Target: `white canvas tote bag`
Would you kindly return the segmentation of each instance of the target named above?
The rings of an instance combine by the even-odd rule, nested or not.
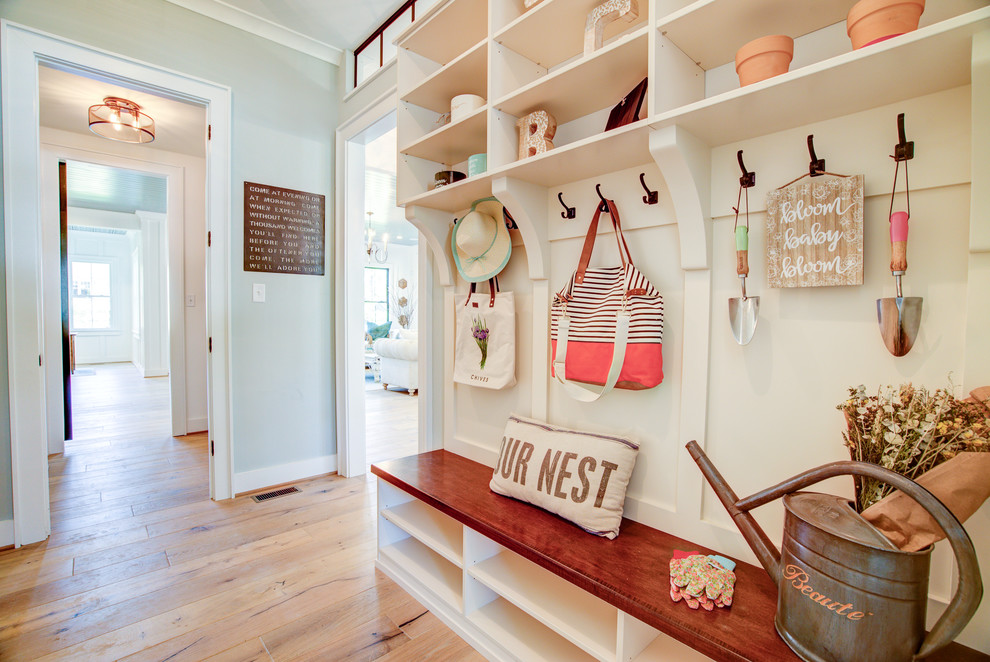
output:
[[[470,294],[455,296],[455,335],[454,382],[490,389],[501,389],[515,384],[515,314],[513,293],[509,292],[499,292],[496,279],[490,279],[489,283],[491,291],[488,296],[476,294],[474,282]]]

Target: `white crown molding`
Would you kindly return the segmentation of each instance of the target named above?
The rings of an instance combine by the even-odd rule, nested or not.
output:
[[[336,47],[314,39],[266,19],[232,6],[220,0],[166,0],[174,4],[266,39],[340,67],[344,51]]]

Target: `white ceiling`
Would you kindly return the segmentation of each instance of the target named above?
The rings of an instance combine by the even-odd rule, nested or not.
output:
[[[141,106],[143,111],[155,120],[157,138],[146,147],[196,156],[205,156],[206,126],[205,109],[201,106],[170,100],[144,92],[140,92],[114,84],[43,66],[39,66],[40,126],[91,135],[88,128],[88,106],[101,103],[105,96],[122,97],[133,101]]]

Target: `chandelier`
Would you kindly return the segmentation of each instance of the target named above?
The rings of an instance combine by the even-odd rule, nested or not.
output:
[[[114,140],[131,143],[149,143],[155,139],[155,122],[151,117],[141,111],[141,106],[131,101],[116,97],[105,97],[102,104],[93,105],[89,109],[89,129],[99,136]]]
[[[380,244],[374,241],[375,231],[371,226],[371,217],[374,212],[367,212],[368,218],[366,229],[366,244],[365,251],[368,256],[369,262],[373,259],[379,263],[384,263],[388,261],[388,245],[389,237],[388,233],[384,233]]]

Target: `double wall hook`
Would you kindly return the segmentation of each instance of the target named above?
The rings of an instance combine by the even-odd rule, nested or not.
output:
[[[646,193],[643,197],[643,202],[648,205],[658,204],[658,191],[652,191],[647,185],[645,181],[645,173],[641,173],[639,177],[642,186]]]
[[[561,217],[567,219],[576,219],[576,208],[567,206],[562,197],[562,192],[558,192],[558,199],[563,207],[565,211],[561,213]]]
[[[600,184],[596,184],[595,188],[597,194],[601,201],[601,203],[598,207],[598,210],[602,212],[608,213],[609,211],[608,205],[606,200],[602,194],[600,190]]]
[[[740,149],[737,153],[737,157],[738,163],[742,172],[742,175],[739,180],[741,188],[746,188],[754,187],[756,182],[756,172],[749,172],[744,164],[742,156],[744,151]]]
[[[812,177],[820,176],[826,174],[825,159],[818,159],[815,150],[813,140],[813,134],[808,134],[807,141],[810,156],[809,175]]]

